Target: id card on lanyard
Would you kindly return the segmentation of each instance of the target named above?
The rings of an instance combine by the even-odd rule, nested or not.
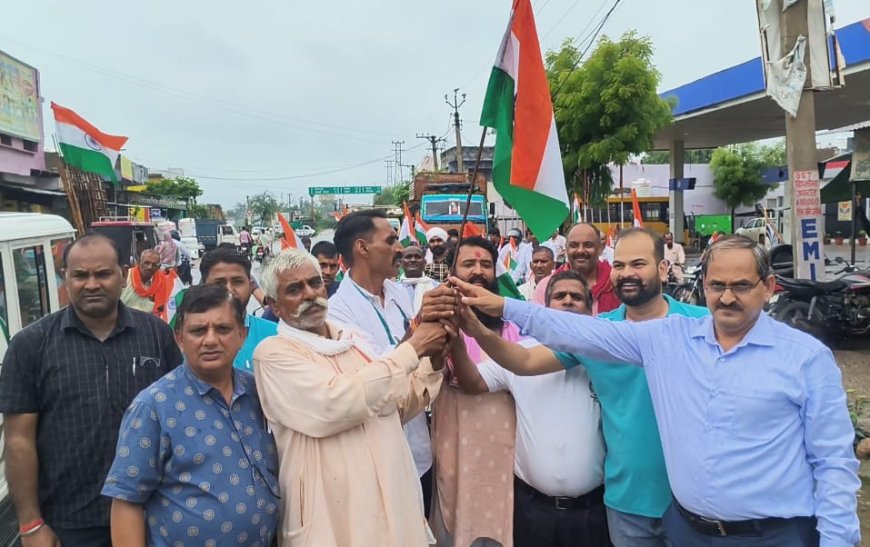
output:
[[[371,305],[377,316],[387,336],[387,339],[391,348],[396,348],[401,337],[397,338],[394,336],[386,319],[379,309],[359,287],[354,282],[353,286],[366,300]],[[410,320],[408,317],[397,303],[397,308],[403,318],[406,331]]]

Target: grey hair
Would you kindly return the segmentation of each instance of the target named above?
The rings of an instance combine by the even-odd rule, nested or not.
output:
[[[720,251],[744,249],[752,251],[755,262],[757,273],[762,280],[766,279],[771,273],[770,258],[769,252],[751,239],[742,235],[728,235],[720,237],[717,241],[712,244],[705,257],[702,264],[702,275],[706,276],[711,261],[714,255]]]
[[[322,276],[321,270],[317,259],[312,255],[304,250],[289,248],[268,260],[262,269],[260,282],[265,295],[275,300],[278,298],[278,276],[286,270],[298,268],[307,264],[312,266],[316,270],[317,274]]]

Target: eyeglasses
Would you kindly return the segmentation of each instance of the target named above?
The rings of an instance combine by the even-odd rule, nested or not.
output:
[[[726,290],[731,290],[733,294],[740,295],[747,294],[755,288],[764,279],[760,278],[755,282],[750,282],[746,281],[729,284],[718,282],[712,282],[705,284],[705,288],[708,293],[715,294],[724,294]]]

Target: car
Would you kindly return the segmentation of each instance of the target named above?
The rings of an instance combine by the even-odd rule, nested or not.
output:
[[[736,234],[745,236],[758,243],[765,244],[766,237],[766,225],[764,217],[756,217],[758,218],[753,218],[735,231]]]
[[[152,223],[133,220],[127,217],[102,217],[100,220],[91,224],[91,230],[107,237],[115,242],[122,251],[121,261],[123,266],[130,266],[137,265],[142,250],[155,248],[161,240],[156,226]]]
[[[316,232],[314,228],[306,224],[294,230],[299,237],[310,237],[314,236]]]

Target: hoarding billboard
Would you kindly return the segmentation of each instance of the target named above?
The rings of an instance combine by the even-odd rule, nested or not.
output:
[[[37,142],[41,141],[40,113],[40,104],[38,86],[38,78],[36,69],[27,65],[0,51],[0,133],[18,137]]]

